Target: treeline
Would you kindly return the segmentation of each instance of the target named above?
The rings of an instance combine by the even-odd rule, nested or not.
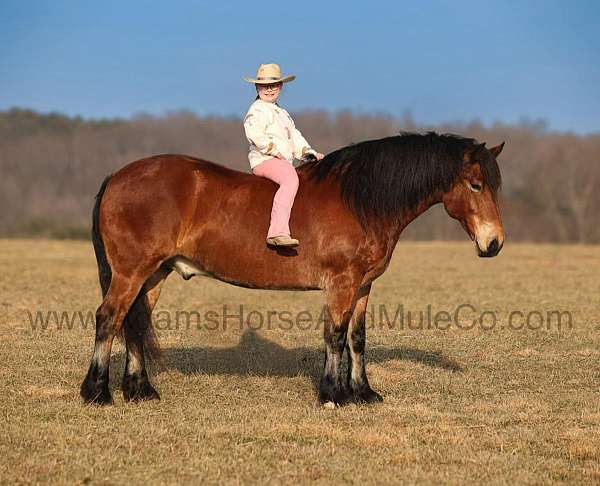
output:
[[[87,120],[56,114],[43,114],[16,108],[0,113],[0,236],[88,237],[93,198],[102,180],[107,174],[136,159],[159,153],[182,153],[200,157],[242,170],[248,170],[247,147],[240,117],[200,117],[190,112],[181,111],[159,116],[138,115],[130,119]],[[496,124],[485,126],[477,122],[418,127],[410,117],[397,119],[385,114],[362,114],[343,111],[333,114],[321,111],[305,111],[294,115],[296,123],[314,147],[325,153],[354,142],[396,134],[401,130],[450,132],[477,138],[491,146],[506,140],[507,144],[499,159],[504,181],[501,197],[507,239],[525,241],[600,243],[600,186],[600,134],[586,136],[548,131],[542,122],[523,122],[517,125]],[[407,229],[403,238],[422,239],[448,239],[465,238],[459,225],[447,217],[440,206],[420,218]]]

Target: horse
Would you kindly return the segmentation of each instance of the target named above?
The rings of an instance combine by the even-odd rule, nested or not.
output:
[[[498,200],[501,178],[497,159],[505,143],[490,148],[474,139],[452,134],[402,132],[395,136],[356,143],[330,153],[321,160],[307,160],[297,167],[299,185],[289,224],[302,244],[294,249],[271,247],[265,241],[273,197],[277,187],[272,181],[198,158],[172,154],[157,155],[132,162],[106,178],[99,188],[92,214],[92,236],[103,300],[97,310],[94,348],[89,369],[79,391],[84,403],[113,404],[109,386],[109,364],[113,338],[120,336],[125,340],[126,358],[122,387],[124,401],[141,401],[161,398],[149,380],[146,363],[160,354],[151,316],[166,278],[174,271],[186,279],[200,275],[248,288],[302,290],[322,290],[325,294],[324,332],[325,360],[318,390],[319,402],[331,408],[352,401],[363,403],[381,402],[383,397],[371,388],[365,368],[365,313],[372,284],[386,270],[400,234],[408,224],[433,205],[442,203],[450,217],[458,220],[473,241],[479,257],[493,257],[499,253],[505,240]],[[344,349],[348,358],[347,376],[343,378],[341,365]]]

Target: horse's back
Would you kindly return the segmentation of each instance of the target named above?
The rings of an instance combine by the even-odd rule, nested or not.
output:
[[[130,177],[150,177],[155,176],[171,178],[175,178],[183,176],[189,177],[194,173],[209,173],[213,176],[232,181],[247,181],[252,175],[207,160],[180,154],[162,154],[148,157],[137,160],[128,164],[113,174],[113,178]]]

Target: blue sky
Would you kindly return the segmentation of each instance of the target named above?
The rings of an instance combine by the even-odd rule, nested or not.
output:
[[[297,74],[297,80],[286,87],[281,102],[288,110],[323,109],[333,111],[348,108],[363,112],[386,112],[399,117],[409,111],[417,121],[428,124],[449,121],[517,122],[523,117],[546,120],[552,130],[571,130],[579,133],[600,132],[600,2],[588,1],[410,1],[332,2],[296,1],[105,1],[30,1],[0,0],[0,110],[15,106],[94,117],[128,116],[140,112],[159,114],[169,110],[188,109],[198,113],[243,116],[254,96],[252,86],[240,80],[242,75],[253,75],[261,62],[279,62],[285,73]]]

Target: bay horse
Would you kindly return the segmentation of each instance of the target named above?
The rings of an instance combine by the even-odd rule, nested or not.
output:
[[[350,145],[328,154],[324,159],[307,161],[298,167],[299,185],[289,224],[302,244],[293,250],[269,247],[265,241],[276,184],[267,179],[244,173],[201,159],[180,155],[158,155],[132,162],[105,179],[96,197],[92,220],[92,238],[97,261],[103,300],[96,313],[95,345],[89,369],[79,391],[86,403],[112,404],[109,388],[109,362],[114,336],[123,335],[127,347],[122,389],[126,402],[160,398],[148,379],[145,361],[157,355],[158,347],[150,317],[166,277],[174,270],[186,279],[199,274],[244,287],[266,289],[325,290],[327,310],[324,321],[325,362],[319,387],[319,401],[329,407],[349,401],[376,402],[383,398],[370,387],[365,368],[365,313],[372,282],[385,271],[401,233],[408,224],[433,205],[442,202],[449,216],[458,220],[474,242],[479,257],[495,257],[503,246],[504,234],[497,197],[502,177],[496,160],[505,143],[489,148],[472,138],[429,132],[425,134],[409,133]],[[348,356],[348,374],[343,380],[341,365],[344,349]]]

